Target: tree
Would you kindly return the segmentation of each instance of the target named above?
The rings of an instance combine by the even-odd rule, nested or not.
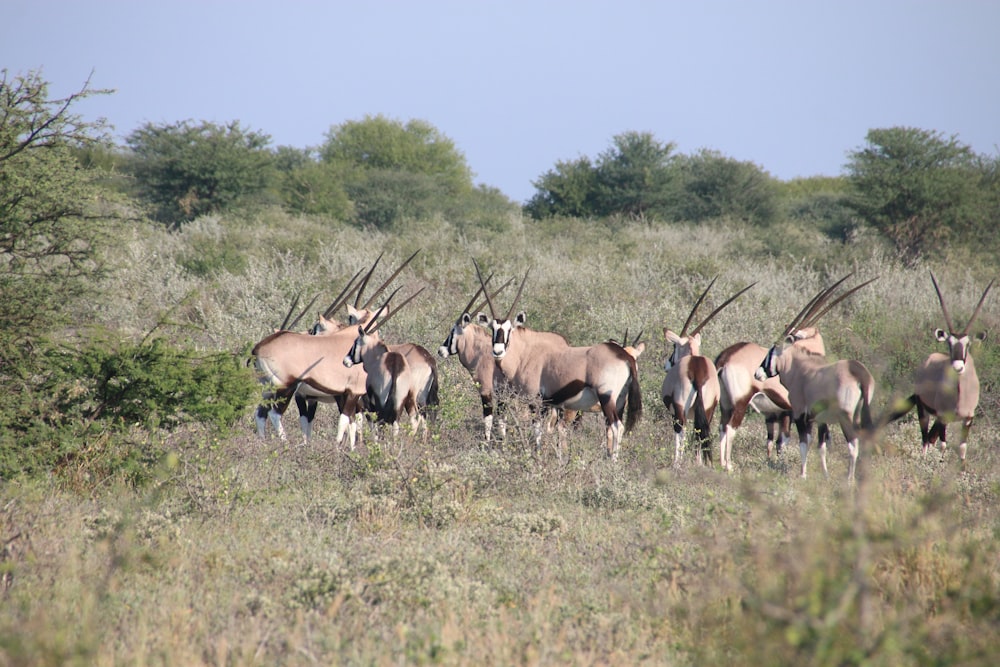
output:
[[[778,194],[775,182],[766,172],[752,162],[743,162],[727,157],[716,151],[704,149],[679,161],[680,194],[676,202],[675,217],[696,222],[726,216],[759,225],[771,224],[778,215]]]
[[[164,221],[177,224],[204,214],[221,210],[249,197],[262,194],[271,184],[274,173],[272,153],[268,149],[270,136],[243,128],[237,120],[222,126],[208,121],[194,124],[188,120],[172,124],[155,125],[149,122],[132,133],[125,139],[133,154],[131,170],[139,188],[140,195],[157,207],[156,214]]]
[[[113,91],[90,89],[89,80],[79,90],[63,98],[49,99],[48,84],[37,71],[11,76],[5,68],[0,75],[0,333],[0,361],[5,360],[9,344],[33,339],[66,320],[69,311],[64,304],[83,295],[101,271],[98,248],[108,218],[98,208],[103,196],[93,169],[84,168],[76,156],[79,151],[109,143],[104,121],[88,122],[70,111],[81,100]]]
[[[850,205],[864,219],[894,242],[898,251],[911,261],[935,247],[964,237],[983,225],[986,211],[986,191],[983,186],[987,172],[980,158],[969,147],[958,142],[954,136],[946,138],[937,132],[905,127],[868,130],[866,145],[850,154],[847,170],[852,192]]]
[[[545,173],[533,183],[537,191],[525,206],[525,211],[535,219],[559,215],[585,217],[621,214],[636,218],[663,211],[674,196],[672,166],[674,143],[659,143],[649,132],[627,132],[613,137],[612,147],[600,154],[594,164],[587,156],[565,162],[558,162],[555,169]]]
[[[617,213],[640,219],[650,212],[662,212],[673,198],[673,176],[671,168],[675,143],[661,143],[649,132],[627,132],[614,136],[612,147],[600,154],[596,164],[597,208],[602,216]]]

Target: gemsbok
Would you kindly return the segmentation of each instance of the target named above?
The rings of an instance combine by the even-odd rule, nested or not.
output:
[[[285,439],[281,418],[293,396],[299,407],[304,440],[308,443],[317,402],[335,402],[340,410],[336,440],[339,445],[348,434],[349,444],[352,450],[357,442],[360,413],[365,395],[365,378],[363,368],[345,369],[341,361],[353,343],[356,333],[352,328],[329,330],[323,336],[281,329],[261,340],[254,346],[252,353],[261,383],[265,385],[264,402],[258,409],[256,416],[258,435],[264,438],[268,416],[280,438]],[[358,271],[324,314],[326,318],[349,300],[354,291],[354,283],[362,271]],[[398,269],[379,289],[379,294],[399,274]],[[374,269],[374,264],[363,282],[367,282]]]
[[[473,324],[472,315],[480,310],[486,303],[484,298],[479,304],[474,306],[476,300],[484,290],[480,287],[461,312],[438,351],[438,355],[445,360],[450,356],[457,356],[461,364],[470,374],[477,387],[481,400],[485,441],[487,445],[491,444],[495,410],[500,413],[502,406],[495,404],[495,394],[497,387],[504,388],[503,374],[498,368],[492,353],[492,339],[484,328]],[[490,295],[494,298],[514,280],[510,279]],[[506,434],[502,415],[499,426],[501,438]],[[492,274],[484,281],[489,284]]]
[[[525,327],[526,315],[523,311],[511,318],[527,279],[527,272],[507,312],[502,318],[498,316],[486,289],[478,264],[476,264],[477,277],[486,296],[491,316],[480,313],[477,317],[478,323],[491,330],[493,355],[508,384],[514,391],[528,399],[534,414],[535,444],[536,452],[540,445],[543,409],[554,407],[575,410],[588,410],[598,403],[606,421],[605,441],[607,456],[614,461],[618,459],[623,435],[631,431],[640,418],[642,411],[642,400],[636,361],[618,343],[606,342],[587,347],[569,347],[562,335],[537,331]]]
[[[375,413],[377,424],[391,424],[394,436],[398,433],[399,423],[404,417],[408,418],[413,433],[417,433],[422,425],[426,431],[425,418],[418,408],[417,399],[418,386],[410,365],[402,353],[390,350],[388,345],[381,340],[378,330],[392,315],[382,316],[382,311],[378,310],[368,323],[357,327],[357,335],[352,346],[341,362],[346,368],[362,365],[366,374],[366,393],[370,409]],[[402,302],[391,314],[398,313],[401,308],[424,290],[422,288]]]
[[[818,424],[818,447],[824,474],[828,476],[826,456],[830,422],[839,423],[848,445],[849,454],[848,481],[853,484],[860,448],[861,430],[870,431],[872,427],[871,406],[874,389],[874,378],[860,361],[844,360],[828,363],[826,358],[794,343],[802,336],[815,338],[819,333],[812,330],[818,320],[834,306],[875,279],[864,282],[827,303],[838,287],[849,275],[819,292],[787,326],[778,341],[768,351],[754,375],[758,380],[778,376],[786,389],[799,435],[801,477],[806,478],[808,452],[813,424]]]
[[[710,424],[719,400],[720,392],[719,380],[715,365],[711,359],[700,354],[701,330],[723,309],[757,283],[752,283],[733,295],[719,306],[690,332],[689,327],[703,301],[716,281],[717,276],[709,284],[693,306],[679,334],[664,327],[664,338],[673,344],[673,349],[665,364],[666,373],[661,388],[661,398],[672,415],[675,448],[674,465],[679,465],[685,441],[685,427],[689,416],[693,419],[698,445],[697,461],[700,465],[705,457],[711,463]],[[723,447],[720,457],[722,466],[728,470],[732,469],[731,452]]]
[[[947,449],[946,427],[950,422],[960,421],[962,425],[961,440],[959,447],[960,462],[964,465],[966,457],[968,436],[973,423],[980,393],[980,386],[973,359],[970,353],[971,343],[969,332],[981,310],[987,296],[995,281],[991,280],[984,291],[972,315],[960,332],[954,325],[935,277],[931,272],[931,277],[948,330],[936,329],[934,333],[936,339],[948,346],[948,354],[932,352],[915,373],[914,392],[906,401],[906,407],[891,416],[890,420],[900,418],[916,405],[921,433],[924,454],[939,440],[942,459]],[[930,428],[930,420],[933,415],[935,424]]]

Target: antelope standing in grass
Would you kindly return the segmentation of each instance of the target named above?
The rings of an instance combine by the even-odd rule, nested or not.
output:
[[[732,440],[750,408],[765,416],[767,456],[770,461],[776,450],[779,455],[790,438],[791,406],[788,400],[788,392],[777,377],[757,380],[754,375],[769,350],[752,342],[739,342],[723,350],[715,359],[720,385],[720,449],[731,452]],[[793,344],[815,355],[825,357],[825,348],[822,337],[816,327],[806,327],[795,331]]]
[[[357,441],[359,412],[365,395],[364,372],[362,368],[345,369],[340,361],[350,348],[356,335],[353,329],[331,329],[320,336],[285,330],[287,318],[281,329],[259,341],[254,347],[252,352],[261,382],[265,385],[264,395],[265,403],[257,409],[257,433],[263,438],[268,416],[280,438],[285,437],[280,418],[292,398],[296,398],[305,441],[309,440],[317,402],[336,402],[340,412],[336,440],[340,445],[345,434],[349,434],[349,445],[353,449]],[[353,285],[361,272],[359,271],[324,313],[324,318],[346,303],[354,291]],[[376,292],[381,293],[413,256],[411,256]],[[378,262],[376,261],[359,288],[363,289]]]
[[[450,330],[448,335],[438,350],[438,355],[443,359],[455,354],[463,366],[470,374],[477,387],[481,400],[485,442],[491,443],[494,418],[494,397],[496,389],[504,386],[503,373],[499,370],[492,353],[492,339],[485,329],[472,323],[472,313],[478,312],[485,304],[485,299],[473,308],[473,304],[483,291],[481,286],[465,307]],[[492,293],[491,299],[495,297],[512,282],[513,278]],[[505,432],[504,424],[500,422],[501,439]],[[492,275],[484,282],[489,284]]]
[[[711,359],[700,354],[701,330],[724,308],[757,283],[752,283],[727,299],[689,333],[689,327],[698,310],[717,278],[715,277],[695,303],[679,334],[665,327],[663,336],[675,346],[665,364],[666,375],[661,388],[662,401],[672,414],[675,445],[674,465],[679,465],[685,439],[685,426],[689,416],[693,417],[698,443],[697,461],[701,465],[703,456],[711,463],[711,448],[709,442],[710,423],[719,400],[720,392],[719,380],[715,365]],[[723,447],[720,456],[722,466],[728,470],[732,469],[731,452]]]
[[[366,374],[366,392],[370,409],[375,412],[378,424],[392,424],[393,434],[397,434],[400,420],[407,417],[414,434],[423,426],[426,434],[426,422],[417,405],[417,381],[405,356],[400,352],[391,350],[380,338],[378,330],[390,317],[381,317],[380,310],[368,323],[357,327],[357,335],[350,349],[341,362],[347,369],[362,364]],[[400,308],[422,292],[423,288],[408,298],[393,313],[399,312]]]
[[[487,298],[491,316],[480,313],[477,321],[491,330],[493,356],[511,388],[534,402],[536,449],[540,446],[541,430],[541,409],[555,407],[574,410],[587,410],[598,403],[606,421],[606,450],[609,458],[617,461],[623,435],[631,430],[640,418],[642,403],[636,360],[617,343],[607,342],[588,347],[569,347],[561,335],[536,331],[525,327],[526,316],[523,311],[511,319],[527,278],[527,273],[505,317],[498,318],[491,298]],[[477,263],[476,270],[483,291],[488,295]]]
[[[758,380],[778,376],[787,391],[800,439],[801,477],[806,477],[808,451],[813,423],[819,424],[818,444],[824,475],[828,476],[826,454],[829,437],[829,422],[839,423],[848,445],[849,455],[848,481],[853,483],[860,446],[860,431],[872,428],[871,405],[874,389],[874,379],[863,363],[853,360],[842,360],[827,364],[825,358],[795,344],[827,312],[836,304],[874,280],[867,281],[842,294],[827,306],[827,302],[838,287],[849,275],[817,294],[785,329],[780,340],[771,347],[755,374]]]
[[[948,355],[936,352],[930,354],[915,374],[915,393],[906,400],[907,407],[891,416],[889,420],[903,417],[915,404],[917,408],[924,454],[939,439],[942,458],[947,448],[946,427],[950,422],[961,421],[962,427],[959,455],[963,466],[965,462],[968,437],[979,401],[980,387],[973,359],[970,353],[971,341],[969,335],[970,328],[976,319],[994,282],[990,282],[984,291],[973,313],[962,330],[958,331],[953,323],[936,279],[931,272],[931,277],[948,330],[936,329],[934,333],[937,340],[948,345]],[[935,424],[930,428],[930,418],[935,417]]]

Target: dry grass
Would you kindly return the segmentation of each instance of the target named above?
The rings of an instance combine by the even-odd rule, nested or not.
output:
[[[603,458],[602,427],[593,415],[571,433],[565,457],[557,457],[551,437],[536,456],[528,446],[530,426],[513,418],[505,446],[487,451],[481,445],[478,397],[456,360],[441,361],[443,412],[431,443],[370,443],[353,454],[334,448],[335,410],[321,407],[314,441],[309,447],[253,438],[251,416],[230,437],[193,430],[152,436],[168,452],[152,483],[140,488],[79,475],[7,483],[0,491],[4,573],[11,576],[0,609],[0,664],[610,664],[991,664],[999,649],[1000,587],[996,387],[991,343],[977,349],[985,393],[964,472],[950,451],[943,462],[919,454],[919,434],[912,418],[891,426],[863,451],[859,486],[846,486],[847,450],[837,433],[830,454],[831,478],[824,480],[814,459],[808,480],[797,478],[797,447],[772,464],[763,451],[763,422],[756,417],[738,434],[734,474],[686,463],[674,470],[672,438],[659,397],[664,347],[658,332],[686,317],[691,300],[716,272],[718,300],[752,280],[760,284],[704,331],[710,355],[739,338],[766,342],[829,277],[856,267],[860,278],[882,277],[826,320],[831,353],[861,358],[881,379],[879,404],[900,387],[907,362],[935,349],[927,327],[939,326],[938,307],[924,269],[903,269],[872,247],[826,247],[812,256],[788,257],[746,230],[653,228],[641,225],[533,226],[514,220],[507,235],[469,237],[441,221],[422,223],[419,238],[377,236],[373,245],[355,230],[331,229],[304,253],[268,251],[293,242],[272,226],[261,229],[242,275],[185,276],[172,261],[200,241],[146,231],[122,243],[122,265],[108,291],[131,296],[93,305],[93,314],[139,333],[165,318],[163,328],[217,347],[242,350],[282,315],[292,291],[317,289],[326,294],[382,249],[395,262],[429,239],[405,283],[434,287],[427,299],[393,320],[393,334],[435,349],[472,290],[471,254],[506,276],[533,269],[522,304],[535,326],[556,328],[581,344],[644,328],[652,348],[639,360],[647,412],[615,465]],[[988,268],[933,266],[959,319],[972,312]],[[229,243],[249,225],[207,220],[195,231]],[[988,306],[980,324],[992,329],[997,310]],[[299,431],[290,412],[286,425],[294,443]],[[299,232],[312,223],[278,219]],[[163,319],[160,304],[181,304]]]

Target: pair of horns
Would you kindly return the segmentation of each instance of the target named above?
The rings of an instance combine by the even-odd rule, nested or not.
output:
[[[795,330],[813,326],[830,310],[852,294],[876,280],[877,277],[864,282],[843,293],[831,302],[827,303],[836,289],[855,273],[851,272],[816,294],[786,327],[780,338],[783,339]]]
[[[491,316],[494,320],[498,320],[495,309],[492,302],[492,298],[486,288],[486,283],[483,279],[481,271],[477,261],[473,259],[476,272],[480,285],[480,290],[486,297],[486,302],[489,307]],[[503,320],[509,320],[522,294],[524,287],[531,269],[527,269],[516,294]]]
[[[323,313],[323,317],[329,317],[347,302],[350,298],[351,294],[355,294],[354,307],[362,309],[369,308],[391,283],[419,252],[419,248],[396,269],[393,273],[368,299],[364,304],[360,305],[361,298],[367,285],[385,252],[380,254],[357,287],[355,292],[353,288],[354,283],[362,273],[363,268],[355,274],[337,297]]]
[[[301,290],[294,298],[281,324],[277,330],[281,330],[285,331],[293,329],[298,324],[302,317],[306,314],[316,301],[319,295],[314,296],[307,306],[292,320],[291,317],[297,306],[301,296]]]
[[[695,328],[689,332],[688,328],[696,314],[698,309],[706,297],[709,291],[715,283],[719,276],[715,276],[695,303],[686,320],[679,335],[682,337],[689,336],[693,336],[698,333],[723,309],[744,293],[757,284],[756,282],[752,283],[733,295],[714,310],[699,324]]]
[[[960,337],[967,335],[973,323],[979,314],[987,295],[996,280],[993,278],[984,291],[972,315],[961,332],[957,335]],[[930,272],[931,279],[938,297],[945,320],[947,326],[950,334],[955,335],[955,328],[945,304],[944,300],[933,272]]]
[[[474,306],[473,305],[479,296],[484,293],[484,288],[492,279],[494,274],[491,273],[481,284],[479,288],[462,311],[459,317],[460,318],[466,313],[474,313],[480,311],[487,301],[497,297],[497,295],[513,282],[513,278],[508,279],[505,283],[495,290],[492,295],[486,294],[484,299]]]
[[[371,319],[363,327],[364,334],[370,334],[375,332],[396,314],[406,305],[427,288],[426,286],[419,289],[391,311],[383,318],[381,316],[389,304],[392,298],[398,293],[401,288],[398,288],[392,292],[383,305],[379,308]]]

